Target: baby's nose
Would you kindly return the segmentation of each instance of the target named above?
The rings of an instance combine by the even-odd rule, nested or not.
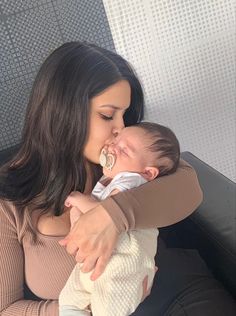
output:
[[[110,139],[109,139],[105,142],[105,146],[109,147],[110,145],[114,144],[116,139],[114,137]]]
[[[117,150],[117,146],[113,143],[108,146],[108,151],[113,154],[117,154],[118,148]]]
[[[108,151],[111,153],[113,153],[115,149],[114,143],[112,143],[108,145]]]

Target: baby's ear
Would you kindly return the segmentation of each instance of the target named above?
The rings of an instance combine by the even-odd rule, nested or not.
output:
[[[159,172],[159,169],[155,167],[146,167],[142,175],[143,175],[144,178],[148,181],[150,181],[154,179],[158,176]]]
[[[77,207],[72,207],[70,211],[70,217],[71,229],[77,220],[78,220],[82,213]]]

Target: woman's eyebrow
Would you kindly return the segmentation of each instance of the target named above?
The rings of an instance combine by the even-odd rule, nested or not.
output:
[[[121,108],[117,106],[110,104],[104,104],[106,105],[101,105],[100,108],[104,108],[107,107],[111,108],[115,110],[127,110],[128,108],[129,107],[122,109],[124,108]]]

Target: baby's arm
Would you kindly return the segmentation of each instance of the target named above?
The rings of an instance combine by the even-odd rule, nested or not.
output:
[[[69,195],[65,201],[65,206],[70,207],[75,207],[81,211],[83,213],[85,213],[95,207],[98,206],[99,202],[98,200],[97,200],[93,197],[89,195],[86,195],[77,191],[74,191]]]
[[[68,207],[75,207],[81,211],[83,213],[85,213],[98,205],[101,202],[98,200],[96,200],[96,198],[90,195],[86,195],[77,191],[74,191],[69,195],[65,201],[65,206]],[[115,189],[110,193],[110,197],[112,195],[114,195],[120,192],[120,190],[116,189]]]
[[[70,213],[70,217],[71,229],[75,223],[79,218],[81,214],[81,213],[85,213],[95,207],[99,204],[99,201],[95,199],[95,197],[88,195],[86,195],[77,191],[74,191],[69,195],[65,201],[65,206],[67,207],[71,207]],[[112,195],[116,194],[120,192],[118,189],[115,189],[109,194]]]

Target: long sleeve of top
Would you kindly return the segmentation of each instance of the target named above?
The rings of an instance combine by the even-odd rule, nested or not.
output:
[[[195,170],[188,164],[181,159],[179,167],[176,172],[170,175],[160,177],[139,187],[114,195],[102,201],[101,203],[113,220],[119,232],[131,229],[140,228],[159,228],[173,224],[185,218],[193,212],[198,207],[202,200],[202,193]]]
[[[0,206],[0,247],[1,251],[0,262],[0,316],[58,316],[58,296],[75,264],[74,258],[68,255],[65,250],[58,243],[61,237],[45,236],[38,233],[34,235],[28,223],[26,214],[19,214],[11,203],[1,201]],[[25,281],[35,295],[42,299],[36,301],[25,299],[23,290]]]

